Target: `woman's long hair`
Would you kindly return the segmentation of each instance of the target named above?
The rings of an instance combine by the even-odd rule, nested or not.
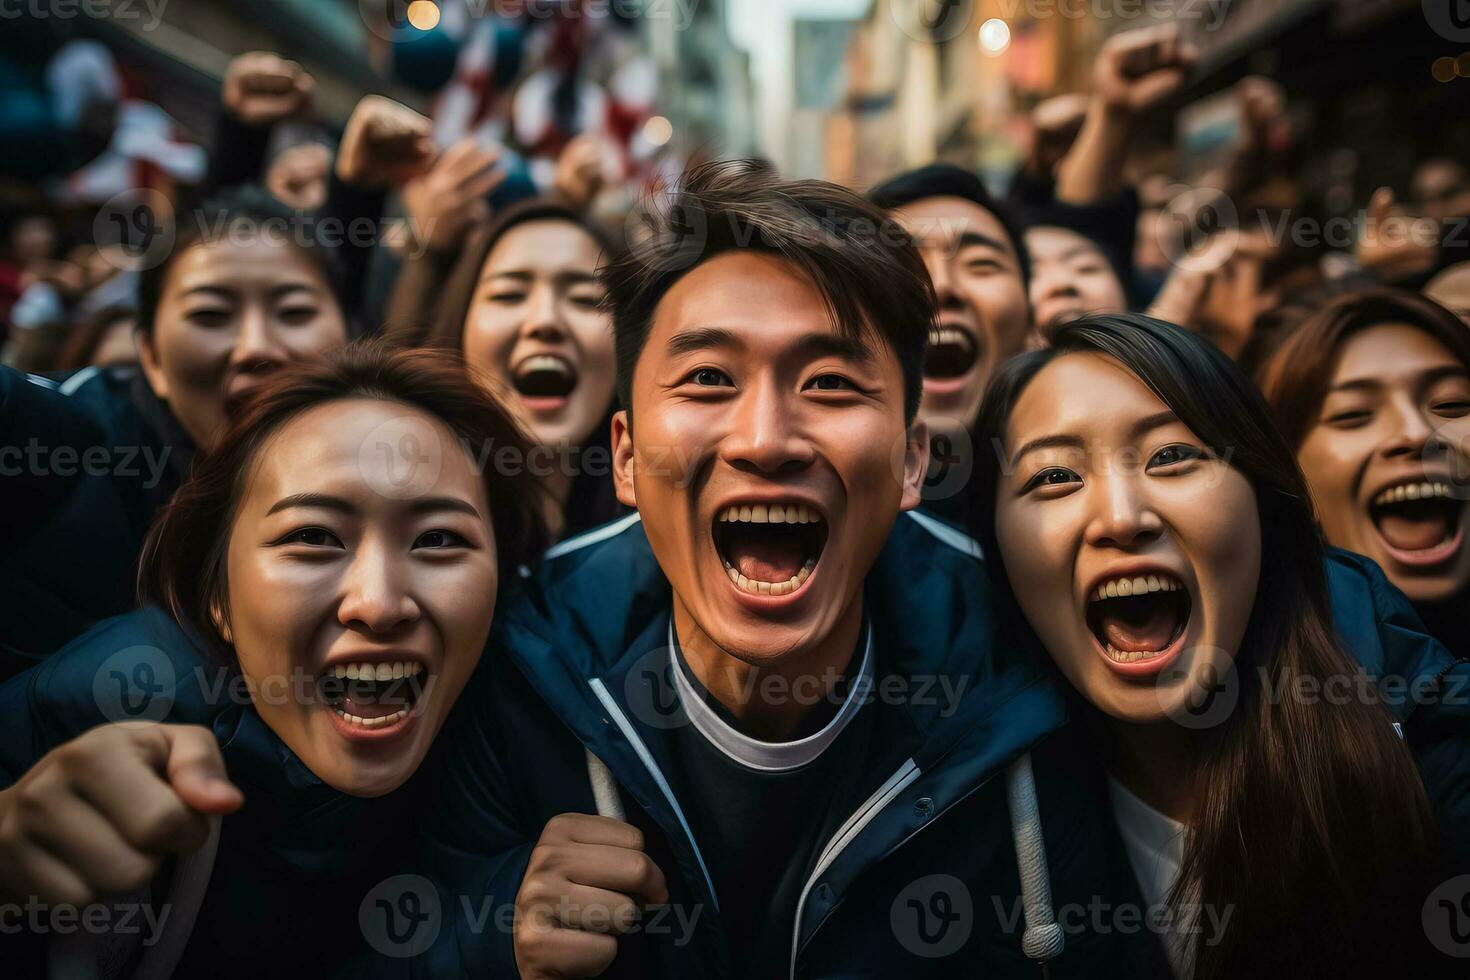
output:
[[[1314,965],[1321,952],[1384,939],[1351,933],[1376,895],[1426,860],[1431,827],[1428,804],[1412,758],[1381,704],[1290,696],[1305,681],[1354,676],[1359,670],[1335,636],[1324,570],[1324,551],[1303,476],[1285,439],[1273,425],[1261,396],[1230,360],[1210,344],[1175,326],[1140,314],[1086,316],[1058,329],[1050,349],[1026,353],[1004,364],[990,382],[977,425],[977,533],[991,561],[1005,567],[996,536],[996,498],[1007,420],[1026,387],[1048,363],[1073,352],[1106,354],[1130,371],[1209,447],[1250,480],[1259,512],[1262,556],[1259,588],[1235,662],[1239,699],[1227,720],[1202,733],[1201,761],[1194,772],[1190,832],[1172,902],[1232,912],[1223,940],[1195,948],[1196,978],[1236,977]],[[994,576],[1009,624],[1030,634],[1004,574]]]
[[[362,341],[330,353],[324,360],[287,366],[253,393],[214,449],[194,465],[182,486],[154,523],[145,542],[140,563],[139,590],[142,601],[162,606],[180,623],[192,629],[217,654],[227,654],[229,646],[219,628],[218,613],[228,620],[226,561],[229,536],[250,472],[268,440],[288,423],[316,406],[346,399],[362,398],[396,402],[439,419],[473,452],[492,459],[508,448],[523,465],[505,471],[485,465],[483,473],[502,586],[516,580],[519,567],[533,563],[545,544],[541,486],[524,466],[531,445],[508,410],[473,376],[459,356],[445,351],[397,350],[379,341]]]

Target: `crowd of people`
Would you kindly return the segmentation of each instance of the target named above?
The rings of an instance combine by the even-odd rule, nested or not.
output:
[[[51,205],[15,209],[0,240],[0,508],[0,938],[15,976],[1064,977],[1456,976],[1470,950],[1470,639],[1463,613],[1470,583],[1470,256],[1452,233],[1470,213],[1470,176],[1453,160],[1425,160],[1401,204],[1384,188],[1367,201],[1365,228],[1345,250],[1271,233],[1305,213],[1284,93],[1264,77],[1240,82],[1238,144],[1180,212],[1178,188],[1132,159],[1135,134],[1187,80],[1195,53],[1170,28],[1119,33],[1099,53],[1091,90],[1037,107],[1032,152],[1004,195],[962,166],[936,162],[862,189],[784,177],[762,160],[692,163],[635,215],[608,214],[606,157],[592,136],[568,140],[550,167],[517,171],[481,133],[444,143],[432,120],[378,95],[360,101],[334,147],[311,141],[268,159],[271,131],[308,113],[315,83],[300,66],[260,51],[230,64],[208,169],[169,183],[166,248],[134,251]]]

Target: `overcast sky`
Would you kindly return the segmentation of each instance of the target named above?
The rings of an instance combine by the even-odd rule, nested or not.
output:
[[[764,149],[779,157],[779,149],[785,142],[784,124],[789,112],[791,83],[791,20],[798,17],[823,17],[856,18],[865,14],[873,0],[727,0],[727,14],[733,39],[751,54],[757,101],[757,126]]]

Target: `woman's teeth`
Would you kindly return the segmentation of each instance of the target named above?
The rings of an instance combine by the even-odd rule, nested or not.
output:
[[[353,680],[362,680],[385,681],[415,676],[423,671],[423,665],[415,661],[396,661],[398,662],[358,663],[338,663],[332,669],[335,677]]]
[[[363,717],[346,712],[339,708],[334,708],[338,715],[353,725],[370,729],[389,726],[408,715],[408,709],[399,709],[391,714],[380,717]]]
[[[1117,650],[1111,643],[1104,643],[1104,648],[1110,659],[1120,663],[1130,663],[1142,660],[1150,660],[1163,655],[1168,649],[1125,651]]]
[[[1372,504],[1379,505],[1407,501],[1454,497],[1451,488],[1445,483],[1425,481],[1425,482],[1406,484],[1388,488],[1380,493],[1373,499]]]
[[[719,515],[718,520],[724,522],[767,523],[784,523],[795,524],[820,523],[822,519],[818,512],[804,505],[756,505],[730,506]]]
[[[1099,585],[1089,598],[1093,600],[1141,595],[1156,592],[1172,592],[1183,588],[1182,584],[1172,576],[1152,574],[1147,576],[1121,577],[1109,580]]]
[[[781,596],[796,591],[809,577],[816,564],[815,559],[809,559],[796,575],[786,581],[775,583],[751,580],[734,568],[728,561],[724,562],[724,567],[729,578],[738,588],[751,594]]]

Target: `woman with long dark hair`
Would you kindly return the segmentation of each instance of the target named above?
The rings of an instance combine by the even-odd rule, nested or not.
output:
[[[438,777],[436,744],[485,647],[499,592],[540,549],[541,487],[523,471],[478,464],[482,446],[529,451],[512,415],[468,375],[459,359],[439,351],[394,352],[376,345],[347,348],[322,363],[284,368],[243,406],[212,452],[201,458],[150,534],[143,558],[143,610],[109,620],[0,690],[0,901],[89,904],[148,887],[176,913],[142,948],[114,949],[96,958],[118,963],[140,955],[142,976],[329,976],[364,938],[357,911],[412,847],[411,819]],[[155,877],[176,854],[182,859],[169,876]]]
[[[1431,633],[1459,657],[1470,657],[1470,638],[1465,605],[1470,584],[1470,548],[1465,541],[1470,493],[1470,330],[1449,311],[1415,293],[1377,288],[1340,296],[1297,327],[1258,372],[1262,390],[1305,475],[1328,542],[1371,557],[1410,600]]]
[[[1320,542],[1303,477],[1250,382],[1213,346],[1172,325],[1140,315],[1087,316],[1057,330],[1051,348],[1022,355],[1002,367],[990,384],[980,416],[979,532],[1013,630],[1040,642],[1081,701],[1073,736],[1050,752],[1082,771],[1106,772],[1106,798],[1146,902],[1166,902],[1182,915],[1165,944],[1174,974],[1192,978],[1355,974],[1366,965],[1409,963],[1426,941],[1419,920],[1433,835],[1429,805],[1411,754],[1383,707],[1367,699],[1300,696],[1358,672],[1335,634]],[[1197,939],[1185,927],[1229,910],[1224,932]]]
[[[596,277],[597,268],[615,252],[613,242],[601,228],[570,205],[551,197],[515,204],[469,241],[449,280],[429,344],[463,351],[466,361],[494,384],[539,445],[531,466],[550,491],[549,523],[557,537],[566,538],[619,515],[611,477],[610,427],[615,381],[611,320],[602,307],[603,290]]]

